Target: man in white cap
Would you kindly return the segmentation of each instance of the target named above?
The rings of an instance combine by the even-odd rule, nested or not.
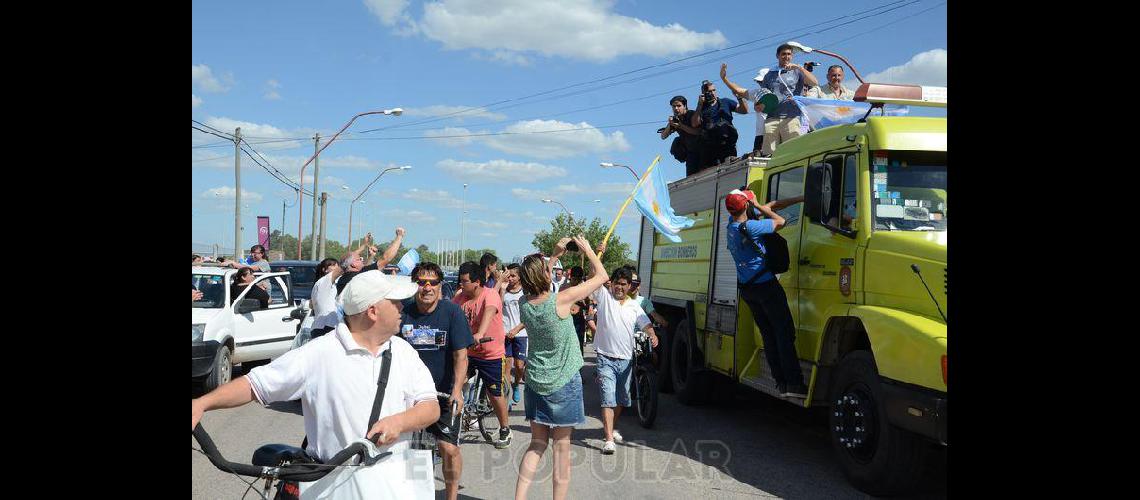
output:
[[[197,426],[205,411],[241,406],[254,400],[264,404],[301,399],[309,456],[326,461],[361,437],[376,440],[381,451],[391,451],[397,461],[409,447],[412,433],[438,421],[439,411],[432,376],[414,349],[403,339],[395,336],[401,323],[402,300],[413,296],[418,287],[406,277],[390,276],[374,270],[361,273],[345,289],[338,301],[344,311],[344,321],[337,324],[334,334],[319,337],[197,399],[192,399],[192,428]],[[378,420],[368,426],[378,388],[378,378],[385,363],[389,363],[389,374]]]
[[[552,291],[558,292],[566,282],[566,278],[563,267],[560,260],[555,260],[553,267]]]

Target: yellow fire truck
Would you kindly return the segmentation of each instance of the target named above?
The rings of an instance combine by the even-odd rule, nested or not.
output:
[[[668,185],[674,212],[699,220],[695,225],[682,231],[680,244],[655,234],[652,224],[643,219],[639,255],[643,291],[669,321],[659,351],[661,390],[674,392],[683,404],[700,404],[732,396],[726,390],[751,389],[803,407],[828,406],[831,443],[847,477],[860,491],[884,495],[912,488],[934,443],[946,446],[947,391],[946,252],[947,239],[946,118],[875,115],[875,109],[889,103],[945,107],[945,88],[873,84],[863,84],[856,92],[856,101],[872,102],[872,112],[860,122],[823,128],[781,144],[771,159],[743,159],[702,171]],[[747,305],[738,296],[735,264],[726,246],[725,230],[730,218],[723,204],[728,192],[746,185],[764,202],[804,195],[805,201],[779,211],[788,223],[778,232],[788,241],[791,267],[777,278],[786,292],[796,329],[795,345],[809,390],[807,399],[781,397],[763,353],[765,347]]]

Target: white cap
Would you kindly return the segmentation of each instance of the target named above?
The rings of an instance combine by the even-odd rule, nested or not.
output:
[[[754,80],[758,82],[762,82],[762,81],[766,75],[770,70],[770,68],[766,67],[760,69],[758,73],[754,78]]]
[[[556,260],[556,261],[553,266],[552,269],[563,269],[563,267],[560,261],[561,260]]]
[[[341,294],[338,300],[346,316],[358,314],[374,304],[384,299],[399,300],[406,299],[413,296],[419,288],[407,276],[386,275],[378,270],[370,270],[359,274],[352,278]]]

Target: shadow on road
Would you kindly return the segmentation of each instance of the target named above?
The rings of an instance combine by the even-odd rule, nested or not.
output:
[[[827,429],[828,416],[826,408],[802,408],[744,388],[737,388],[733,399],[699,407],[682,406],[673,394],[660,394],[658,416],[652,429],[640,427],[634,408],[626,408],[615,426],[623,433],[624,442],[618,445],[617,457],[630,453],[630,468],[647,469],[636,457],[639,449],[661,450],[698,462],[734,479],[772,495],[787,498],[835,497],[835,491],[850,491],[850,498],[866,498],[846,480],[833,453]],[[945,449],[931,445],[934,456],[924,474],[919,491],[909,498],[946,498]],[[596,380],[596,357],[590,352],[581,371],[586,415],[601,421],[600,397]],[[694,479],[706,475],[682,460],[671,459],[662,464],[648,464],[648,475],[663,481]],[[572,443],[590,453],[599,453],[604,439],[603,428],[574,430]],[[713,413],[717,418],[701,418]]]

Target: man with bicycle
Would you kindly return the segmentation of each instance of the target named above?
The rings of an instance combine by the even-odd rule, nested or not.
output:
[[[648,317],[636,301],[630,299],[629,295],[632,279],[632,271],[626,267],[619,267],[610,275],[610,287],[601,287],[590,296],[597,304],[596,323],[598,328],[594,340],[594,346],[597,353],[597,380],[599,385],[605,440],[601,452],[608,455],[616,451],[615,441],[620,442],[623,437],[614,427],[623,407],[631,406],[630,381],[633,370],[634,334],[638,329],[648,334],[654,347],[658,346],[658,339]],[[597,253],[603,253],[605,249],[602,245]]]
[[[422,429],[438,419],[439,409],[427,368],[407,342],[394,336],[399,330],[402,301],[415,293],[416,287],[405,278],[370,271],[361,274],[345,289],[339,301],[345,316],[332,333],[312,340],[301,347],[287,352],[267,365],[253,368],[248,375],[238,378],[199,398],[192,400],[192,429],[198,425],[205,411],[241,406],[255,400],[263,404],[300,399],[302,404],[308,455],[324,462],[362,437],[376,440],[382,451],[392,451],[394,459],[410,448],[411,432]],[[389,374],[376,422],[369,427],[370,413],[376,410],[377,378],[385,364],[389,364]]]
[[[410,273],[418,288],[414,298],[405,303],[402,315],[401,334],[417,351],[430,372],[437,392],[451,394],[451,400],[457,404],[457,412],[452,415],[450,403],[441,403],[439,420],[428,427],[428,431],[436,437],[443,462],[443,472],[447,498],[453,500],[457,498],[459,481],[462,470],[462,457],[458,446],[461,427],[461,417],[464,404],[462,389],[468,367],[467,348],[475,344],[465,316],[459,307],[450,301],[441,301],[443,273],[436,263],[422,262]]]

